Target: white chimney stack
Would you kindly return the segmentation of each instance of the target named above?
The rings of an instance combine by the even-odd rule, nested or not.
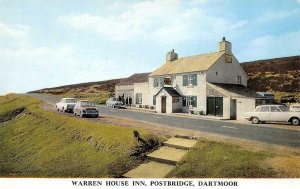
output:
[[[221,42],[219,42],[219,51],[225,51],[225,54],[230,54],[231,56],[232,52],[231,47],[231,44],[228,40],[227,42],[225,37],[223,37]]]

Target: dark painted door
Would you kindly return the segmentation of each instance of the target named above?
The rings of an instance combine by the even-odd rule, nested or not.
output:
[[[231,99],[230,102],[230,119],[232,120],[236,120],[236,99]]]
[[[223,98],[221,97],[215,97],[215,100],[216,104],[215,102],[215,107],[216,111],[215,109],[216,115],[217,116],[221,116],[222,118],[223,114]]]
[[[223,114],[223,98],[221,97],[207,97],[207,113],[208,115],[221,116],[222,118]]]
[[[207,114],[210,115],[215,115],[215,98],[213,97],[207,97]]]
[[[161,97],[161,111],[162,113],[166,113],[166,97]]]

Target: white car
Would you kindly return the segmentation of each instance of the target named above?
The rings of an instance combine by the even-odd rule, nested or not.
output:
[[[56,103],[56,109],[57,111],[68,112],[73,112],[74,108],[76,104],[77,100],[76,98],[62,98],[60,102]]]
[[[300,112],[300,104],[294,104],[290,106],[289,110],[293,112]]]
[[[245,119],[252,121],[253,124],[256,124],[260,122],[288,122],[292,124],[293,125],[299,125],[300,121],[300,112],[292,112],[288,110],[285,106],[281,105],[260,105],[262,106],[257,106],[257,108],[253,111],[255,112],[247,112],[243,114]]]

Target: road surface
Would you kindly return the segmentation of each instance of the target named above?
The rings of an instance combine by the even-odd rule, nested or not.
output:
[[[300,148],[300,129],[289,129],[273,127],[267,127],[262,124],[252,125],[240,123],[235,123],[231,121],[212,120],[204,119],[197,119],[186,117],[180,117],[167,115],[136,111],[133,111],[125,109],[114,109],[106,107],[100,106],[100,114],[115,116],[124,118],[128,118],[153,123],[174,127],[199,131],[222,135],[261,142],[269,144],[281,145],[286,146]],[[54,96],[49,96],[38,94],[30,94],[30,95],[41,99],[50,104],[54,104],[59,101],[59,98]],[[292,127],[287,125],[286,125],[286,127]]]

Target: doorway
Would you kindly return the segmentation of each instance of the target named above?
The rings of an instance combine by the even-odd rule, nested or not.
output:
[[[163,96],[161,98],[161,113],[166,113],[166,98],[167,97]]]
[[[223,117],[223,97],[207,97],[207,114],[210,115],[218,116]]]
[[[236,102],[237,104],[236,99],[231,99],[230,102],[230,119],[232,120],[236,120],[236,115],[237,117],[236,112]]]

